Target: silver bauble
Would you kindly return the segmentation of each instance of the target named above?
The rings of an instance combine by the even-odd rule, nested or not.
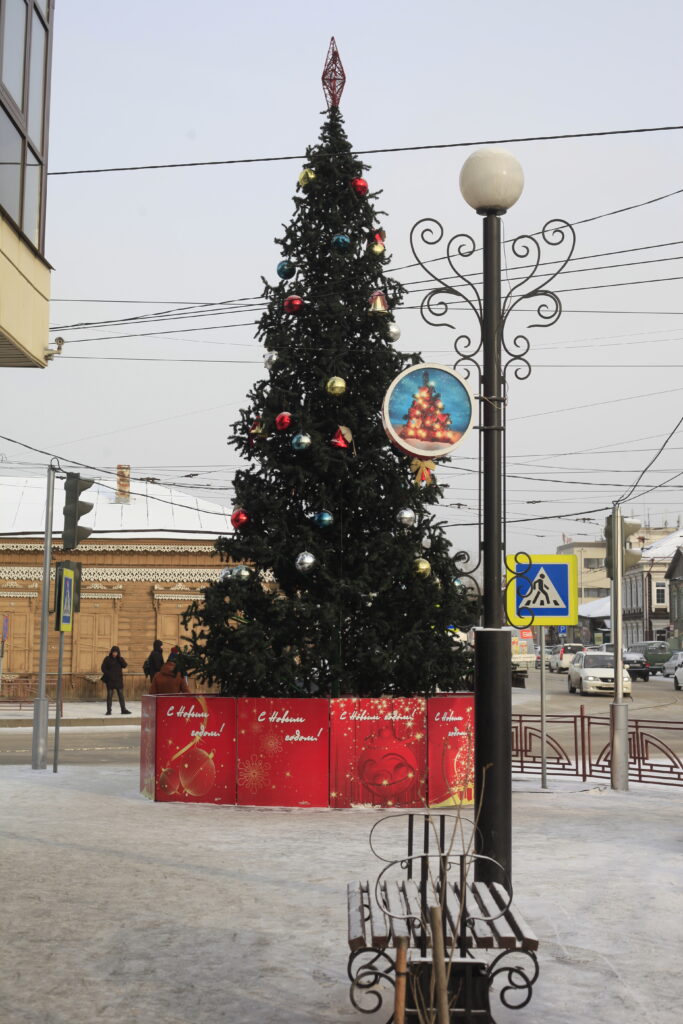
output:
[[[264,357],[265,368],[271,370],[277,361],[277,353],[271,352]]]
[[[396,520],[400,526],[407,527],[411,527],[415,524],[416,518],[415,512],[409,508],[404,508],[399,511],[396,516]]]
[[[295,564],[297,570],[302,573],[309,573],[315,566],[317,561],[315,557],[311,552],[303,551],[296,557]]]
[[[430,538],[424,537],[421,541],[421,546],[424,550],[428,550],[432,547],[432,542]]]
[[[242,565],[236,567],[233,571],[233,578],[241,582],[245,582],[249,580],[251,576],[251,570],[246,566]]]
[[[396,342],[400,339],[401,335],[401,330],[395,322],[390,322],[392,323],[388,324],[387,331],[390,341]]]

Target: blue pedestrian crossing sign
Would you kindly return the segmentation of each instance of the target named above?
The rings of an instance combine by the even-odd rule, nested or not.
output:
[[[532,625],[545,626],[576,625],[578,621],[578,574],[577,557],[573,555],[519,555],[507,555],[506,562],[507,575],[506,602],[507,617],[510,625],[520,628]]]

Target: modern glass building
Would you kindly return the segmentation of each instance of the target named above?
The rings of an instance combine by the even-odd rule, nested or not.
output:
[[[51,58],[51,32],[55,0],[0,0],[0,366],[45,367],[47,359],[50,268],[44,257],[46,186]]]

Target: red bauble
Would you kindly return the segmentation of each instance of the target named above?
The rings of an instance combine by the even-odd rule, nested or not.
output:
[[[334,435],[330,443],[337,448],[344,449],[349,447],[349,444],[344,435],[341,428],[339,428]]]
[[[212,757],[205,751],[195,747],[182,756],[180,770],[180,783],[188,795],[199,797],[206,795],[213,787],[216,781],[216,769]]]
[[[298,296],[295,295],[287,297],[284,301],[283,306],[285,313],[292,314],[298,314],[303,309],[304,303],[303,299]]]
[[[170,765],[161,772],[159,778],[159,785],[161,789],[165,794],[170,795],[177,793],[180,787],[180,776],[178,766]]]
[[[231,523],[234,529],[239,529],[249,523],[250,517],[247,511],[243,508],[237,508],[233,510],[231,517]]]
[[[360,177],[352,179],[351,186],[359,197],[363,197],[367,196],[369,189],[367,181]]]
[[[290,412],[283,411],[275,417],[275,426],[278,431],[284,431],[290,428],[292,421],[292,416]]]
[[[384,803],[392,802],[418,781],[418,765],[414,752],[404,743],[397,739],[392,725],[382,725],[359,758],[358,767],[359,778],[366,787]]]

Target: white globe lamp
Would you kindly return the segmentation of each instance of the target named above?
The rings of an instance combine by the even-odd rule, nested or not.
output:
[[[520,164],[513,154],[502,148],[492,147],[478,150],[469,156],[462,167],[459,180],[461,193],[466,202],[480,214],[493,213],[503,214],[516,203],[522,194],[524,183],[524,174]]]

